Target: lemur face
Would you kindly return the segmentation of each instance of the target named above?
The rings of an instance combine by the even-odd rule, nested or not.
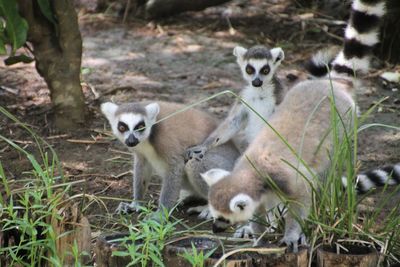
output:
[[[155,122],[159,111],[159,106],[156,102],[143,107],[138,104],[126,104],[119,106],[110,102],[101,104],[101,109],[103,113],[107,118],[112,128],[114,134],[122,143],[131,148],[135,147],[141,142],[147,140],[151,132],[151,128]]]
[[[284,58],[284,51],[280,48],[274,48],[270,50],[265,47],[261,46],[255,46],[249,49],[248,50],[239,46],[234,48],[233,53],[237,58],[237,62],[241,69],[243,77],[248,83],[254,87],[261,87],[264,82],[270,81],[275,73],[276,69]]]
[[[200,175],[205,180],[209,187],[209,195],[208,197],[210,213],[214,219],[213,228],[213,232],[222,232],[231,225],[236,223],[245,222],[251,219],[257,208],[259,203],[246,193],[230,193],[238,190],[226,190],[227,184],[223,183],[230,180],[230,172],[220,169],[212,169]],[[228,184],[231,189],[237,185],[234,184]]]

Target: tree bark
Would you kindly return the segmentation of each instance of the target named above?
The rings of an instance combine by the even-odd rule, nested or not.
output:
[[[147,18],[157,18],[169,16],[187,11],[197,11],[202,10],[208,7],[219,5],[231,0],[150,0],[146,3],[146,7],[145,9]]]
[[[395,64],[400,62],[400,0],[388,0],[387,3],[387,14],[384,22],[381,36],[382,40],[381,44],[379,48],[379,57],[382,59],[387,60]]]
[[[84,123],[85,107],[84,97],[80,82],[80,76],[82,49],[82,40],[78,26],[77,15],[74,9],[72,0],[55,0],[51,1],[52,9],[57,25],[53,24],[44,17],[39,8],[37,0],[18,0],[21,15],[26,19],[29,25],[28,40],[32,43],[36,62],[36,67],[39,73],[45,80],[49,88],[51,98],[55,113],[55,126],[60,130],[65,130],[74,129],[80,124]]]

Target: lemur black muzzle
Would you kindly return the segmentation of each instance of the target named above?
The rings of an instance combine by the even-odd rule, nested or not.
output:
[[[263,83],[263,81],[258,78],[257,78],[252,81],[252,85],[255,87],[261,87]]]
[[[128,138],[125,140],[125,144],[129,147],[133,147],[137,145],[139,142],[139,140],[132,134],[130,134]]]
[[[230,221],[223,218],[216,218],[212,226],[212,229],[213,233],[217,233],[224,232],[230,225]]]

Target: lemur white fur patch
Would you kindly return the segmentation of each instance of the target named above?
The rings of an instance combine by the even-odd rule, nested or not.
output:
[[[222,169],[220,169],[215,168],[203,173],[200,174],[201,176],[205,181],[208,185],[208,186],[212,186],[213,185],[222,179],[230,174],[230,172]]]
[[[354,68],[361,71],[365,72],[369,69],[370,61],[368,57],[359,58],[355,58],[347,59],[344,57],[343,51],[338,54],[333,63],[336,64],[340,65],[344,65],[349,68],[353,69]]]
[[[348,39],[353,39],[353,38],[365,45],[372,46],[378,43],[379,41],[379,35],[377,31],[367,32],[369,33],[360,33],[353,27],[349,25],[349,26],[346,27],[345,34],[345,38]]]
[[[259,202],[254,201],[249,195],[241,193],[240,193],[234,197],[230,200],[229,207],[232,212],[232,214],[229,219],[233,222],[243,222],[249,220],[253,215],[256,209],[259,204]]]
[[[388,185],[393,185],[397,184],[394,179],[389,179],[390,177],[389,178],[389,173],[387,173],[387,172],[383,170],[377,169],[378,170],[374,170],[373,173],[379,177],[381,182],[384,183],[388,183]]]
[[[129,131],[133,131],[134,127],[141,121],[144,119],[142,115],[140,115],[132,113],[123,113],[118,117],[119,121],[123,122],[124,123],[128,126],[129,130]]]
[[[359,0],[355,0],[352,5],[352,7],[353,9],[358,11],[367,13],[369,15],[375,15],[380,17],[384,15],[386,12],[386,4],[385,2],[373,4],[374,5],[368,5],[363,3]]]
[[[247,51],[248,50],[240,46],[236,46],[233,50],[233,55],[240,59],[243,58],[244,55]]]
[[[398,173],[396,174],[400,176],[400,163],[396,164],[393,168],[393,172]]]
[[[147,115],[149,118],[149,120],[155,121],[158,114],[160,110],[160,107],[158,103],[150,103],[145,107]]]
[[[279,56],[279,61],[283,61],[285,57],[284,52],[281,47],[278,47],[271,49],[270,52],[272,56],[272,57],[274,60],[273,64],[275,64],[275,59],[276,61]]]
[[[233,212],[241,212],[252,202],[252,198],[249,195],[241,193],[232,198],[229,205],[230,205],[230,210]],[[240,208],[239,205],[242,205]]]
[[[271,115],[274,111],[276,105],[275,102],[273,87],[275,86],[267,82],[260,88],[255,88],[248,86],[243,90],[242,95],[243,99],[262,117],[267,120]],[[245,136],[247,143],[251,143],[262,128],[266,126],[265,122],[254,112],[248,108],[248,122],[245,131]]]
[[[357,174],[356,184],[361,183],[362,188],[365,192],[366,191],[370,189],[375,187],[375,185],[366,175],[362,174],[358,175]]]
[[[151,166],[153,170],[156,174],[162,178],[165,178],[167,174],[168,170],[168,166],[167,162],[160,157],[157,153],[152,145],[146,140],[147,141],[140,142],[136,147],[132,148],[127,148],[130,150],[136,153],[140,153],[147,161]]]
[[[102,112],[106,117],[110,122],[114,116],[117,109],[118,109],[118,105],[115,104],[110,102],[106,102],[106,103],[101,104],[101,110]]]

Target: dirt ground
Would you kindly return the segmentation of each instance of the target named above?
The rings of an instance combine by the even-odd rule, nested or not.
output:
[[[90,114],[87,124],[73,132],[66,134],[53,131],[50,126],[48,116],[51,112],[49,93],[43,80],[36,72],[33,64],[19,64],[9,67],[0,62],[0,86],[15,89],[16,94],[0,89],[0,104],[28,125],[54,147],[70,180],[85,180],[74,189],[99,196],[131,198],[131,159],[122,145],[110,139],[107,133],[108,125],[99,112],[99,104],[110,99],[117,102],[150,100],[164,100],[189,104],[221,91],[229,89],[238,92],[244,84],[231,50],[238,44],[247,47],[257,44],[280,46],[285,50],[286,57],[278,76],[288,85],[306,77],[301,65],[314,52],[329,45],[340,44],[341,26],[328,25],[312,19],[308,21],[302,20],[310,10],[296,9],[286,0],[252,1],[242,2],[235,1],[197,13],[187,13],[157,22],[150,22],[131,18],[124,24],[120,23],[122,18],[87,12],[83,7],[78,14],[84,45],[82,78]],[[362,169],[392,163],[400,162],[400,131],[381,128],[373,128],[361,132],[359,138],[359,159]],[[358,92],[358,100],[362,113],[383,97],[388,97],[370,116],[368,123],[390,124],[400,126],[400,94],[397,85],[383,86],[374,74]],[[3,142],[0,142],[0,158],[9,179],[19,179],[23,171],[30,169],[29,162]],[[30,150],[34,150],[29,135],[1,115],[0,120],[0,132]],[[223,117],[233,101],[231,97],[223,96],[200,106],[219,117]],[[101,228],[105,225],[105,218],[98,215],[105,213],[105,209],[93,204],[87,211],[88,218],[93,224]],[[113,211],[118,201],[106,201],[107,207]],[[319,13],[318,18],[330,19],[329,13]],[[157,199],[157,190],[151,190],[152,198]],[[322,31],[329,26],[329,34]],[[370,73],[378,73],[376,69]]]

